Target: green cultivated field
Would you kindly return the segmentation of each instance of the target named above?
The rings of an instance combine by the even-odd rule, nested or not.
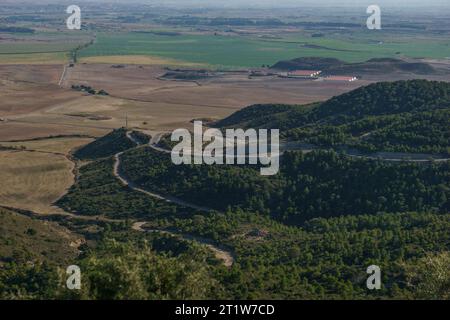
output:
[[[88,42],[93,37],[85,32],[78,33],[60,32],[42,32],[34,34],[9,34],[5,37],[16,39],[0,42],[0,64],[29,63],[63,63],[68,60],[68,56],[71,51],[79,46]]]
[[[68,52],[78,45],[71,43],[6,43],[4,44],[0,44],[0,55],[5,54],[20,54],[41,53]]]
[[[403,56],[412,57],[445,58],[450,57],[450,40],[442,38],[426,38],[419,35],[411,36],[394,36],[382,33],[371,33],[361,32],[350,35],[315,38],[302,34],[291,34],[280,38],[270,39],[253,36],[193,35],[189,34],[171,35],[159,35],[148,33],[98,33],[97,42],[93,45],[81,51],[80,57],[126,55],[145,55],[162,57],[197,63],[203,63],[215,66],[234,67],[258,67],[264,64],[273,64],[280,60],[291,59],[304,56],[333,57],[350,62],[358,62],[377,57],[396,57]]]

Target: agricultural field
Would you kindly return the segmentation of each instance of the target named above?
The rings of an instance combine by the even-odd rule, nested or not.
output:
[[[31,151],[35,151],[48,153],[69,154],[73,150],[81,146],[92,142],[93,138],[67,137],[60,137],[56,138],[40,139],[24,141],[6,142],[0,142],[0,146],[9,147],[20,149],[25,149]]]
[[[23,39],[23,41],[14,41],[8,42],[5,40],[2,41],[0,45],[0,55],[9,54],[14,54],[19,55],[24,54],[43,53],[47,53],[68,52],[77,46],[81,44],[81,42],[75,42],[73,43],[69,40],[63,41],[65,40],[61,39],[57,42],[48,40],[36,41]]]
[[[0,63],[3,65],[29,64],[31,65],[42,64],[53,64],[60,65],[65,63],[69,60],[66,52],[60,52],[50,53],[44,52],[46,53],[38,53],[16,54],[0,54]]]
[[[0,110],[3,117],[13,115],[27,114],[39,111],[52,105],[57,105],[61,103],[70,101],[77,96],[74,92],[60,90],[56,85],[50,85],[28,82],[23,82],[12,80],[0,80],[0,87],[2,90],[2,103],[0,106]],[[41,99],[36,100],[36,96]]]
[[[47,214],[57,212],[61,212],[61,209],[54,207],[53,203],[61,197],[68,188],[72,185],[74,178],[72,172],[74,164],[64,156],[50,153],[23,151],[0,151],[0,174],[3,186],[0,191],[0,205],[20,209],[33,211],[38,213]]]
[[[173,59],[161,57],[140,55],[114,55],[110,56],[95,56],[87,57],[79,59],[80,63],[97,64],[99,63],[104,64],[114,64],[149,65],[166,66],[189,67],[205,67],[206,65],[201,63],[197,63],[181,61]]]
[[[76,34],[65,32],[37,32],[32,34],[0,33],[0,65],[23,64],[63,64],[68,62],[72,50],[87,43],[92,39],[92,35],[86,33]]]
[[[171,35],[163,35],[147,33],[123,32],[121,33],[99,33],[95,44],[80,51],[80,57],[84,59],[100,56],[124,56],[122,61],[132,63],[132,55],[166,58],[206,65],[217,68],[250,67],[259,67],[263,65],[272,65],[279,61],[308,56],[323,57],[333,57],[348,62],[362,62],[372,58],[389,57],[405,57],[418,58],[425,57],[443,59],[450,56],[449,40],[445,38],[412,37],[385,35],[370,35],[359,33],[349,36],[337,36],[333,35],[316,38],[312,37],[307,33],[290,33],[272,38],[261,37],[257,35],[213,34],[200,34],[178,33]]]

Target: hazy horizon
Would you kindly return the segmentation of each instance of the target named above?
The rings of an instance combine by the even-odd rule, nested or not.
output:
[[[404,8],[439,6],[450,7],[450,1],[446,0],[429,0],[425,2],[422,0],[229,0],[225,1],[221,0],[88,0],[65,0],[61,1],[55,0],[37,0],[33,1],[29,0],[6,0],[3,4],[12,3],[32,3],[36,4],[61,3],[70,3],[74,4],[79,3],[111,3],[134,4],[142,4],[164,6],[180,6],[184,7],[189,6],[220,7],[287,7],[316,6],[343,7],[377,5],[388,7],[406,7]]]

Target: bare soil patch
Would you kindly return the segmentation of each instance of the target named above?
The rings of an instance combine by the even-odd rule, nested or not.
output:
[[[160,65],[174,66],[195,67],[199,67],[205,64],[187,62],[174,59],[153,56],[133,55],[120,55],[118,56],[97,56],[81,58],[80,62],[84,63],[105,64],[118,64],[141,65],[155,65],[162,66]]]

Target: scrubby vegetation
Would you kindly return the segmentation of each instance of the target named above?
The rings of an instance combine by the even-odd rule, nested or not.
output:
[[[419,297],[423,291],[414,286],[410,279],[432,278],[443,267],[441,260],[431,261],[429,268],[423,265],[427,253],[439,252],[443,255],[448,255],[449,223],[449,215],[438,215],[426,213],[402,213],[350,216],[325,219],[312,219],[299,228],[288,227],[256,215],[229,211],[226,215],[217,214],[209,217],[200,217],[176,222],[178,228],[186,232],[199,233],[208,237],[216,237],[220,241],[235,248],[238,265],[226,275],[224,283],[236,298],[320,299],[391,298],[403,299]],[[383,271],[383,289],[375,293],[368,291],[365,285],[366,276],[365,269],[372,264],[379,265]],[[445,277],[434,278],[436,291],[428,296],[443,299],[449,294],[448,273]]]
[[[77,91],[84,92],[88,93],[92,95],[100,95],[105,96],[109,95],[109,93],[102,89],[98,91],[89,86],[81,85],[72,85],[72,89]]]
[[[106,238],[99,241],[94,251],[89,249],[80,256],[76,262],[82,271],[83,283],[81,290],[70,291],[65,288],[65,265],[58,262],[20,264],[13,262],[8,263],[0,269],[0,299],[97,299],[101,300],[110,299],[208,299],[221,296],[220,289],[209,265],[205,263],[206,256],[197,249],[193,249],[183,254],[173,257],[166,254],[159,254],[144,242],[138,243],[129,241],[119,242],[111,238]]]
[[[75,262],[83,271],[83,285],[81,291],[69,291],[64,288],[64,266],[57,263],[18,264],[10,262],[0,269],[0,298],[51,299],[57,298],[110,299],[315,299],[331,299],[422,298],[445,299],[449,295],[448,278],[445,267],[448,260],[449,216],[426,213],[404,213],[350,216],[328,219],[313,219],[300,228],[286,226],[259,215],[237,211],[229,211],[224,214],[214,214],[185,218],[153,220],[152,225],[171,225],[179,230],[208,237],[216,237],[217,241],[234,249],[237,259],[232,269],[210,262],[206,249],[192,243],[176,255],[155,250],[155,241],[147,241],[145,234],[134,235],[120,228],[115,231],[105,228],[95,247],[86,247]],[[366,267],[372,264],[379,265],[383,271],[382,290],[374,292],[367,290],[365,283],[367,278]]]
[[[14,262],[18,264],[22,264],[28,261],[53,262],[58,261],[65,262],[69,261],[77,256],[77,248],[72,244],[83,241],[83,237],[79,235],[72,233],[67,229],[62,227],[55,223],[45,223],[17,213],[0,208],[0,268],[3,263]]]

